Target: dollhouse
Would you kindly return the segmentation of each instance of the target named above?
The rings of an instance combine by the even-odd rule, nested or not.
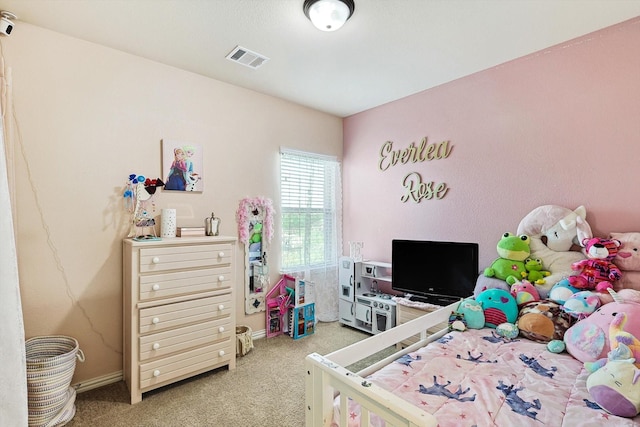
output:
[[[287,334],[294,339],[298,339],[313,334],[315,327],[315,303],[306,301],[306,281],[284,274],[278,282],[266,295],[266,335],[268,339],[282,334]]]

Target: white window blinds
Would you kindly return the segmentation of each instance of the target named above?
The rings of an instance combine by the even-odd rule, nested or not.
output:
[[[280,157],[282,241],[282,272],[303,271],[337,265],[337,259],[341,250],[341,196],[340,165],[335,158],[285,149],[281,149]]]

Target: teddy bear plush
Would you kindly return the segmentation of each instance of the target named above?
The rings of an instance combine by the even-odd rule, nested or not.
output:
[[[497,245],[497,251],[499,256],[491,265],[484,270],[485,277],[495,277],[505,281],[510,285],[526,277],[527,273],[524,262],[530,254],[529,240],[529,236],[524,234],[517,236],[511,233],[505,232]]]
[[[622,272],[622,278],[614,284],[614,290],[629,289],[640,290],[640,232],[610,233],[610,239],[615,239],[621,242],[618,252],[613,262]]]
[[[572,286],[582,290],[594,290],[602,292],[609,288],[613,288],[613,283],[621,278],[621,271],[612,261],[616,256],[621,242],[615,239],[607,239],[597,237],[587,238],[582,241],[587,259],[576,262],[572,264],[572,269],[581,272],[576,276],[572,276],[568,278],[569,282]]]

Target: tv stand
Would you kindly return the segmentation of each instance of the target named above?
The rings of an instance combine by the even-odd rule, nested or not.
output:
[[[410,301],[415,301],[425,303],[432,303],[430,298],[421,296],[413,295],[409,298],[407,299]]]
[[[438,307],[432,307],[426,306],[422,308],[415,307],[411,307],[398,303],[396,306],[396,325],[401,325],[438,309]],[[419,341],[420,335],[417,334],[399,343],[396,344],[396,348],[399,350],[407,347]],[[447,327],[447,322],[443,322],[427,330],[429,334],[435,333],[442,329]],[[413,297],[409,301],[414,300]]]
[[[410,301],[413,301],[430,304],[441,306],[446,306],[462,299],[462,298],[451,296],[434,295],[430,296],[425,296],[413,295],[409,298],[406,298]]]

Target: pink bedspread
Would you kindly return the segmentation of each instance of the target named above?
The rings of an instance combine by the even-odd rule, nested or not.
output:
[[[511,341],[496,336],[492,328],[450,333],[426,347],[402,357],[368,378],[371,382],[390,391],[412,404],[436,416],[440,427],[493,426],[505,427],[542,426],[575,427],[598,426],[640,426],[640,416],[632,419],[613,416],[601,409],[591,400],[585,384],[588,374],[581,363],[566,353],[556,354],[548,352],[545,345],[521,338]],[[359,406],[349,401],[349,426],[360,426]],[[372,426],[383,426],[383,422],[377,418],[372,420]],[[335,427],[337,425],[339,405],[336,405]]]

